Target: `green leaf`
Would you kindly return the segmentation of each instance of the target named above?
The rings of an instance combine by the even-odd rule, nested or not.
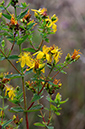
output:
[[[45,126],[49,129],[54,129],[54,127],[52,126]]]
[[[27,35],[24,36],[18,39],[17,44],[18,45],[22,44],[27,38],[29,36]]]
[[[31,109],[26,111],[28,112],[33,112],[38,111],[44,106],[42,105],[38,105],[40,104],[36,105],[30,108]]]
[[[36,94],[35,94],[31,102],[37,101],[38,100],[42,98],[44,96],[40,96]]]
[[[19,58],[18,55],[11,55],[7,58],[10,59],[18,59]]]
[[[45,98],[50,102],[55,102],[48,96]]]
[[[8,105],[3,108],[6,109],[10,106]]]
[[[33,124],[36,126],[46,127],[45,126],[45,125],[41,123],[38,122]]]
[[[63,104],[67,102],[69,99],[68,97],[66,100],[62,101],[61,100],[59,104]]]
[[[18,20],[23,18],[25,16],[28,11],[28,9],[26,10],[19,15],[17,17]]]
[[[10,20],[11,18],[11,16],[7,14],[2,13],[2,15],[6,18]]]
[[[11,74],[4,76],[7,78],[15,79],[16,78],[20,78],[22,76],[19,74]]]
[[[47,38],[45,38],[45,40],[48,44],[49,43],[49,39]]]
[[[55,111],[56,115],[60,115],[60,112],[56,112]]]
[[[2,99],[3,98],[0,94],[0,99]]]
[[[59,72],[66,74],[68,73],[63,70],[62,70]]]
[[[56,102],[54,103],[60,103],[61,99],[62,99],[60,93],[58,92],[56,96],[54,101]]]
[[[7,126],[7,125],[13,121],[12,119],[6,122],[6,123],[2,125],[2,129]]]
[[[23,94],[23,92],[20,92],[22,93],[18,95],[17,98],[18,99],[20,99]]]
[[[31,48],[25,48],[22,50],[32,52],[34,53],[35,51],[36,53],[35,49]]]
[[[0,61],[4,60],[6,58],[4,57],[0,57]]]
[[[28,25],[27,24],[27,29],[30,30],[33,26],[35,23],[33,22],[31,23],[30,21]]]
[[[13,107],[8,111],[13,112],[24,112],[24,110],[22,108],[18,107]]]
[[[59,111],[58,110],[55,106],[51,104],[51,106],[50,106],[53,111],[55,112]]]
[[[30,5],[28,3],[28,5],[24,2],[25,3],[21,3],[21,5],[17,5],[16,7],[22,9],[24,9]]]
[[[0,10],[4,10],[4,9],[3,5],[0,5]]]

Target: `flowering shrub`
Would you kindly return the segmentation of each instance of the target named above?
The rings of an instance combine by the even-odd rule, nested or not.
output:
[[[2,20],[0,27],[0,61],[7,60],[15,70],[17,72],[15,73],[0,73],[0,99],[2,99],[1,103],[0,112],[0,128],[4,128],[8,129],[19,128],[21,123],[23,122],[23,118],[19,118],[17,114],[17,116],[13,115],[13,118],[10,118],[10,120],[6,120],[4,111],[8,109],[8,106],[4,106],[4,99],[6,99],[15,105],[13,107],[9,107],[9,112],[16,112],[14,113],[22,112],[25,116],[26,124],[26,128],[29,129],[29,123],[28,118],[29,112],[41,111],[39,117],[42,118],[42,123],[38,122],[33,125],[38,126],[49,129],[53,129],[54,128],[51,124],[52,117],[53,112],[57,114],[55,115],[60,115],[61,105],[61,104],[65,103],[68,99],[62,101],[62,97],[58,91],[54,99],[52,99],[52,96],[61,88],[62,84],[60,79],[57,79],[57,76],[60,72],[65,73],[64,68],[65,67],[70,64],[78,60],[80,57],[81,52],[78,50],[74,49],[74,51],[72,55],[68,53],[66,57],[65,56],[65,61],[62,63],[59,62],[61,57],[63,53],[61,49],[58,46],[54,45],[47,47],[45,44],[43,47],[43,42],[49,42],[49,35],[51,34],[55,34],[57,30],[57,26],[56,24],[58,20],[58,18],[55,13],[50,19],[50,17],[47,12],[47,8],[40,8],[39,10],[31,9],[31,11],[26,3],[21,3],[21,5],[18,5],[18,0],[11,0],[7,6],[5,8],[5,2],[0,3],[0,17]],[[41,41],[39,45],[40,46],[35,47],[33,41],[33,36],[36,28],[39,32],[41,36]],[[10,81],[15,78],[21,78],[22,82],[22,87],[17,85],[16,89],[14,86],[10,85]],[[48,94],[46,98],[46,99],[49,103],[49,108],[44,106],[40,103],[40,99],[45,96],[44,95],[44,90],[46,90]],[[33,96],[29,106],[27,105],[28,101],[26,97],[29,90],[32,92]],[[19,50],[17,55],[13,54],[12,53],[13,50],[15,45],[18,46]],[[15,14],[11,14],[8,10],[8,6],[13,6],[15,11]],[[25,41],[29,42],[29,43],[31,47],[27,48],[23,48],[22,45]],[[6,38],[11,44],[11,49],[8,49],[5,42],[4,38]],[[34,77],[29,79],[31,80],[25,80],[25,76],[30,74]],[[21,9],[21,13],[17,16],[17,8]],[[48,119],[44,114],[45,109],[49,115]],[[34,14],[34,19],[31,18],[31,12],[32,10]],[[9,21],[10,22],[5,23],[3,19],[8,19]],[[16,60],[16,66],[13,64],[12,60]],[[18,64],[20,64],[20,71],[17,67]],[[46,74],[46,68],[48,68],[48,74]],[[51,74],[53,71],[55,75],[51,76]],[[5,9],[6,13],[3,13]]]

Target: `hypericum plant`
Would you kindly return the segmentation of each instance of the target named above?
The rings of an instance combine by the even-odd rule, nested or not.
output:
[[[72,55],[68,53],[63,63],[60,63],[59,60],[63,54],[61,48],[57,47],[59,46],[54,45],[47,47],[45,44],[43,47],[43,42],[49,42],[49,38],[48,38],[50,34],[55,34],[56,30],[57,32],[57,27],[56,23],[58,20],[58,18],[55,13],[54,15],[50,17],[47,12],[47,8],[41,8],[38,10],[33,9],[29,9],[27,4],[25,3],[21,3],[21,5],[18,5],[18,0],[11,0],[7,6],[5,6],[5,2],[0,3],[0,20],[2,20],[0,24],[0,61],[7,60],[15,70],[15,73],[0,73],[0,99],[2,99],[1,103],[0,112],[0,128],[11,129],[18,129],[23,120],[23,118],[19,118],[19,116],[13,115],[14,116],[10,120],[6,120],[5,115],[5,110],[9,109],[8,112],[12,112],[17,113],[23,112],[23,113],[25,117],[26,125],[26,129],[29,129],[29,122],[28,117],[30,112],[40,111],[39,117],[43,119],[42,120],[41,124],[40,122],[34,123],[35,126],[40,126],[44,128],[45,129],[51,129],[55,128],[51,125],[51,121],[53,116],[53,112],[57,114],[55,115],[60,115],[61,105],[61,104],[65,103],[68,99],[62,101],[62,97],[58,91],[54,99],[52,97],[55,93],[59,89],[61,88],[62,84],[60,79],[57,79],[57,76],[60,72],[65,73],[63,69],[69,64],[78,60],[80,57],[81,52],[80,51],[75,49]],[[37,30],[40,35],[41,39],[40,45],[36,47],[33,42],[33,37],[36,31]],[[44,90],[46,90],[48,94],[46,98],[46,99],[49,103],[49,107],[46,107],[40,103],[40,99],[45,96],[44,95]],[[21,78],[22,82],[22,87],[21,84],[15,88],[14,86],[10,85],[10,81],[16,78]],[[30,103],[28,106],[27,94],[31,91],[33,95],[31,99]],[[9,101],[14,105],[13,107],[9,107],[9,105],[5,106],[4,101],[5,99]],[[11,14],[8,10],[9,5],[14,7],[15,14]],[[23,48],[22,45],[25,41],[30,44],[31,47],[27,48]],[[19,49],[18,54],[13,54],[13,50],[16,45]],[[8,50],[6,41],[8,40],[11,44],[11,48],[9,49]],[[32,78],[26,80],[25,77],[26,75],[29,78],[29,74],[31,74]],[[34,14],[34,19],[31,18],[31,14],[30,13],[32,10]],[[17,14],[17,9],[21,9],[20,14]],[[15,61],[16,59],[16,65],[14,64],[13,60]],[[49,113],[48,117],[47,119],[46,113]],[[48,72],[46,73],[46,69],[48,69]],[[51,73],[54,73],[52,77]],[[21,64],[17,67],[17,66],[18,64]],[[44,113],[45,109],[47,111]]]

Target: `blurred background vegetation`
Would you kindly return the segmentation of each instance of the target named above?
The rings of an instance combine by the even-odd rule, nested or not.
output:
[[[25,3],[29,4],[29,8],[36,9],[43,8],[43,7],[47,8],[48,12],[48,13],[51,17],[54,13],[55,14],[58,16],[59,20],[57,24],[58,26],[58,30],[56,34],[49,37],[50,39],[50,43],[43,43],[49,46],[53,44],[57,45],[62,48],[63,54],[62,59],[60,59],[60,62],[63,62],[67,53],[73,53],[74,49],[80,49],[80,50],[82,53],[81,58],[76,62],[71,65],[70,65],[68,69],[65,69],[67,73],[68,74],[60,74],[59,73],[58,78],[61,78],[61,82],[63,83],[61,90],[59,91],[62,95],[62,99],[65,100],[63,99],[69,98],[69,101],[66,103],[62,105],[62,109],[60,117],[55,115],[54,114],[52,123],[53,122],[55,129],[85,129],[85,0],[19,0],[19,4],[22,2],[27,2]],[[6,60],[1,63],[0,61],[0,72],[7,72],[7,71],[15,73],[14,69],[11,67],[9,63]],[[36,129],[39,127],[34,127],[33,122],[36,122],[40,120],[39,116],[38,118],[38,113],[31,113],[29,114],[30,124],[30,129]],[[39,44],[40,40],[39,34],[37,33],[35,33],[34,40],[36,46]],[[20,79],[15,80],[15,79],[11,81],[11,84],[14,86],[20,85]],[[27,101],[28,99],[28,105],[32,95],[30,92],[26,92],[28,93]],[[28,47],[29,45],[29,43],[27,42],[23,44],[23,47]],[[44,105],[48,104],[45,100],[45,98],[41,100]],[[17,49],[19,49],[15,46],[13,53],[17,54]],[[12,13],[14,13],[14,11],[12,7],[8,10]],[[11,48],[11,44],[7,41],[7,44],[8,48]],[[8,119],[10,119],[9,112],[6,112]],[[5,0],[5,4],[7,5],[9,1],[10,0]],[[28,81],[31,76],[30,74],[28,78],[28,75],[26,78]],[[23,124],[21,128],[24,129],[24,125]],[[17,13],[21,12],[19,11],[21,10],[17,10]],[[33,14],[33,12],[30,13]],[[14,62],[15,64],[17,63],[15,62]],[[6,103],[7,105],[7,100]],[[12,106],[10,103],[9,104]]]

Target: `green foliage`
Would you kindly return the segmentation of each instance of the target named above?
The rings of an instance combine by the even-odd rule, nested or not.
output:
[[[14,120],[11,120],[10,118],[10,120],[3,124],[2,127],[3,128],[4,128]]]
[[[59,62],[62,54],[62,50],[55,45],[50,45],[52,46],[48,47],[46,45],[42,46],[44,42],[50,43],[49,38],[50,34],[54,34],[57,30],[57,24],[54,24],[57,22],[58,18],[55,13],[51,18],[48,14],[46,8],[41,8],[38,10],[31,9],[34,13],[34,16],[31,17],[31,15],[30,10],[25,2],[20,4],[18,4],[18,0],[10,0],[10,1],[6,7],[5,8],[5,3],[3,0],[0,4],[0,16],[1,20],[0,27],[0,61],[7,60],[14,69],[13,73],[9,73],[10,72],[6,71],[7,73],[0,73],[0,99],[2,100],[0,104],[1,105],[0,110],[0,125],[4,128],[9,128],[11,123],[12,128],[14,128],[18,129],[22,121],[22,117],[19,121],[18,114],[16,118],[15,114],[12,119],[6,121],[5,112],[3,111],[7,110],[14,113],[20,113],[24,115],[25,117],[27,129],[29,128],[28,119],[28,117],[29,113],[33,112],[40,111],[40,115],[38,115],[42,120],[41,124],[40,122],[34,123],[35,126],[38,126],[49,129],[54,129],[54,128],[51,123],[53,116],[52,114],[55,113],[56,115],[60,115],[61,105],[67,102],[69,100],[67,99],[63,101],[62,102],[62,98],[58,90],[61,88],[62,84],[60,80],[61,79],[57,79],[57,75],[61,72],[62,73],[67,74],[64,70],[64,68],[69,68],[66,66],[78,60],[80,57],[81,52],[80,51],[75,49],[72,55],[68,53],[63,63]],[[20,78],[20,82],[19,86],[12,86],[10,81],[13,79],[18,80],[16,79]],[[9,10],[8,10],[10,6],[13,6],[15,14],[10,14]],[[49,105],[48,107],[39,100],[43,98],[46,101],[48,101]],[[32,96],[30,101],[28,101],[27,94],[29,94],[29,90],[32,94]],[[5,105],[5,99],[11,103],[12,103],[12,107],[9,106],[11,105]],[[17,49],[16,54],[13,54],[14,48],[16,45]],[[58,92],[55,97],[55,99],[52,99],[52,96],[55,95],[56,91],[58,91]],[[18,7],[20,13],[18,16],[17,13],[17,9]],[[9,42],[11,43],[10,48],[8,48],[9,44]],[[20,63],[20,65],[15,65],[15,63]],[[29,44],[29,47],[24,47]],[[38,37],[39,40],[35,41]],[[36,43],[36,42],[41,42],[37,44]],[[25,45],[24,46],[25,43],[29,43]],[[3,13],[1,12],[3,9]],[[46,74],[46,70],[47,68],[47,72]],[[5,42],[8,41],[7,43]],[[44,93],[47,92],[46,94]],[[46,114],[45,112],[46,109]],[[48,118],[46,117],[49,116]]]
[[[28,11],[28,10],[27,8],[24,12],[20,13],[21,14],[17,16],[17,20],[19,20],[23,18],[26,14]]]
[[[3,16],[9,20],[11,19],[11,16],[7,14],[2,13]]]

